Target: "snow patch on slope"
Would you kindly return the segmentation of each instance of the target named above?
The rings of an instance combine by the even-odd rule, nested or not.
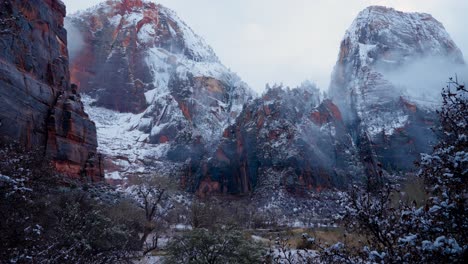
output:
[[[113,160],[114,165],[120,167],[120,171],[145,173],[145,167],[140,165],[146,159],[152,159],[157,160],[163,158],[169,148],[169,144],[164,144],[152,145],[146,144],[149,135],[142,132],[136,128],[142,120],[142,114],[120,113],[101,107],[96,107],[92,105],[94,101],[90,96],[83,95],[82,100],[90,117],[96,124],[98,139],[98,151],[108,157],[118,157]],[[106,178],[115,179],[123,179],[123,174],[118,171],[106,171]]]

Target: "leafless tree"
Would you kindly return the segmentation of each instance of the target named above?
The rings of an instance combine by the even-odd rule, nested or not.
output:
[[[156,177],[150,180],[146,179],[137,181],[131,189],[135,196],[139,207],[144,210],[144,221],[142,235],[140,242],[143,253],[146,254],[158,248],[158,241],[162,232],[167,225],[166,219],[165,219],[169,212],[173,207],[169,199],[170,185],[168,179],[160,177]],[[151,241],[149,243],[147,239],[151,237]]]

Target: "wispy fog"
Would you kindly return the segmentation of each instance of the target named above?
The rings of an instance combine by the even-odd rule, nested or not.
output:
[[[395,70],[380,71],[385,75],[385,78],[393,83],[407,95],[421,104],[429,106],[437,104],[441,102],[441,89],[446,86],[450,77],[458,76],[459,80],[468,82],[468,68],[465,64],[455,63],[453,61],[443,57],[426,57],[421,59],[413,61]]]
[[[84,44],[85,44],[84,39],[79,30],[67,20],[65,20],[65,27],[67,31],[68,43],[69,59],[71,62],[75,58],[79,51],[83,48]]]

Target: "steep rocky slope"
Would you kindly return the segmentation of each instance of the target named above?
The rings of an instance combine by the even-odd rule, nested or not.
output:
[[[58,170],[74,177],[81,177],[86,176],[94,180],[100,180],[99,159],[97,155],[96,129],[94,123],[88,117],[84,110],[75,86],[71,86],[68,64],[67,33],[63,26],[65,13],[65,5],[59,0],[40,1],[42,0],[20,1],[0,1],[0,136],[15,140],[29,147],[43,147],[53,160]]]
[[[451,66],[463,64],[463,56],[442,25],[429,14],[400,12],[387,7],[373,6],[361,11],[347,31],[341,44],[339,57],[333,73],[330,94],[345,115],[346,124],[356,130],[355,141],[372,145],[372,150],[385,169],[410,170],[421,152],[429,152],[436,141],[436,135],[430,130],[436,119],[434,111],[440,101],[440,93],[443,83],[417,84],[413,87],[406,86],[415,76],[410,76],[404,80],[397,80],[398,72],[414,66],[429,80],[431,72],[427,69],[427,65],[440,60]],[[454,74],[449,69],[448,74]]]
[[[225,127],[233,122],[242,109],[243,105],[252,97],[252,93],[246,84],[221,64],[211,48],[169,9],[151,2],[136,0],[122,0],[120,1],[107,1],[97,6],[69,17],[67,27],[81,34],[83,45],[79,47],[71,62],[71,77],[88,96],[89,110],[98,127],[100,148],[107,158],[107,171],[109,176],[115,178],[156,171],[167,171],[174,174],[182,167],[190,174],[198,169],[199,159],[212,152],[220,138]]]

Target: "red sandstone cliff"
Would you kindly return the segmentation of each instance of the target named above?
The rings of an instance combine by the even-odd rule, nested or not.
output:
[[[102,179],[97,151],[96,129],[94,124],[85,112],[75,85],[71,85],[68,64],[67,33],[64,27],[64,17],[66,12],[64,4],[58,0],[31,0],[27,1],[17,0],[1,0],[0,5],[0,135],[19,142],[29,147],[44,147],[45,153],[51,157],[58,171],[76,178],[86,177],[94,181]]]

